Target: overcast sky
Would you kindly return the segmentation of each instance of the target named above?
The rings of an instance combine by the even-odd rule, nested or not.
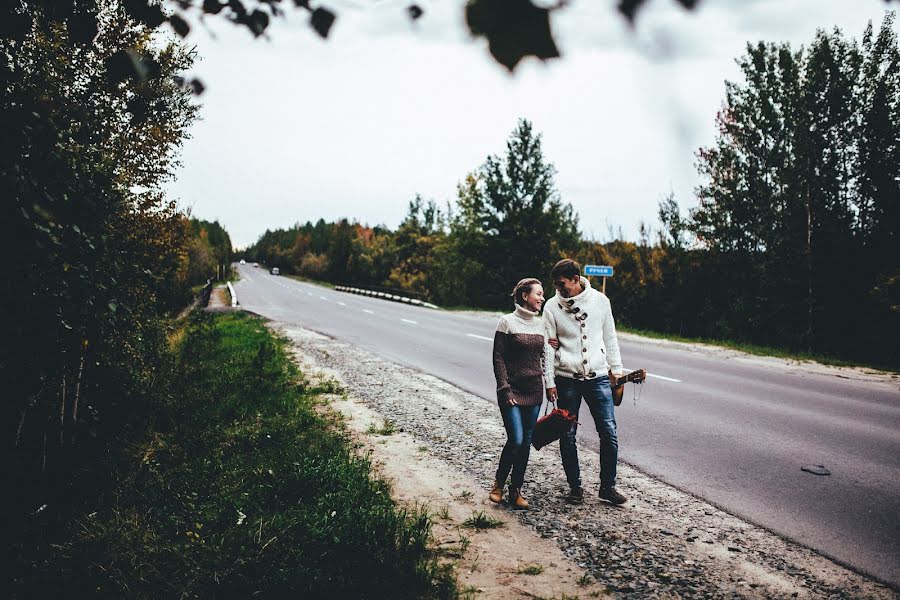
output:
[[[201,113],[181,154],[183,164],[169,190],[195,217],[220,221],[238,247],[253,243],[264,231],[310,220],[342,218],[397,227],[416,192],[442,203],[455,199],[456,185],[490,154],[503,154],[506,140],[520,118],[528,118],[542,135],[545,158],[556,166],[560,197],[575,207],[585,237],[605,240],[612,226],[635,240],[640,220],[656,226],[657,201],[671,190],[685,211],[695,204],[695,150],[714,141],[714,118],[724,96],[724,80],[739,78],[735,61],[748,41],[788,41],[795,47],[809,43],[817,29],[837,27],[859,40],[869,19],[878,27],[888,4],[883,0],[702,0],[697,10],[688,13],[674,0],[649,0],[632,30],[614,9],[615,0],[573,0],[550,18],[562,58],[544,63],[528,59],[511,76],[488,55],[485,39],[472,39],[464,26],[462,0],[419,0],[426,14],[414,24],[406,16],[407,1],[322,0],[339,14],[328,41],[320,39],[306,24],[306,12],[288,7],[287,19],[275,19],[266,39],[253,39],[248,32],[215,19],[194,28],[189,39],[201,57],[193,72],[205,82]]]

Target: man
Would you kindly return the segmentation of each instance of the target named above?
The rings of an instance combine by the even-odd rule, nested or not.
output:
[[[557,292],[545,305],[543,317],[546,331],[551,344],[555,349],[555,375],[559,407],[577,415],[583,398],[589,407],[600,439],[601,472],[599,497],[615,505],[624,504],[628,499],[615,489],[618,448],[614,410],[609,374],[620,375],[623,369],[610,302],[604,294],[592,288],[587,280],[581,277],[581,266],[573,260],[565,259],[558,262],[550,273]],[[576,442],[577,424],[559,440],[563,465],[570,488],[566,501],[576,504],[584,502]]]

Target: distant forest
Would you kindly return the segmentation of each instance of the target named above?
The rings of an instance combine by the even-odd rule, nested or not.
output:
[[[294,273],[335,283],[387,286],[409,291],[442,306],[509,308],[509,290],[520,277],[536,276],[548,283],[549,269],[561,257],[573,257],[583,263],[612,265],[617,270],[606,286],[620,324],[692,337],[740,341],[895,366],[900,364],[900,57],[893,12],[887,12],[878,32],[870,24],[859,43],[838,31],[820,31],[808,46],[794,50],[788,44],[750,43],[739,61],[744,80],[726,83],[726,96],[716,119],[718,134],[715,144],[697,151],[699,205],[685,215],[671,195],[659,202],[659,230],[643,227],[639,242],[583,240],[576,215],[555,189],[553,166],[543,157],[540,135],[523,119],[508,140],[505,155],[491,156],[459,184],[455,202],[445,207],[419,197],[410,202],[408,214],[396,230],[346,221],[309,223],[266,232],[242,256]]]

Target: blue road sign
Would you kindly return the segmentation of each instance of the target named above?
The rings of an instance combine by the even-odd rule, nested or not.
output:
[[[612,277],[614,272],[613,266],[584,265],[584,274],[587,276],[593,276]]]

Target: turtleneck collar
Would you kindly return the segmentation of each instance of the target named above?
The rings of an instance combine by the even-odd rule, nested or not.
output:
[[[584,277],[580,277],[580,281],[583,288],[582,292],[572,297],[564,297],[558,291],[554,298],[557,301],[565,307],[571,307],[585,300],[589,295],[595,291],[590,284],[590,282]]]
[[[519,317],[527,321],[536,318],[538,314],[537,312],[533,312],[520,305],[516,305],[514,313]]]

